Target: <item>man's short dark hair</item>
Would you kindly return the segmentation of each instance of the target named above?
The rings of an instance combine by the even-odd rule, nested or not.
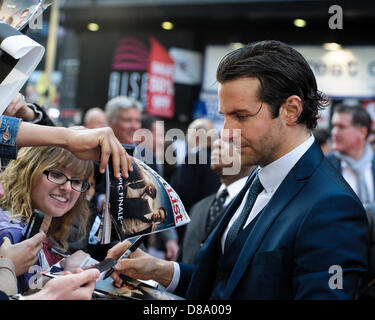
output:
[[[150,132],[153,128],[154,123],[159,120],[159,119],[153,116],[149,115],[143,115],[141,120],[142,128],[145,129],[150,130]]]
[[[360,127],[366,127],[367,131],[366,138],[368,137],[371,131],[372,124],[372,120],[370,115],[367,111],[362,105],[350,106],[343,104],[338,104],[340,105],[336,105],[333,111],[335,113],[341,113],[350,114],[352,117],[351,122],[353,126]]]
[[[303,110],[297,122],[303,124],[309,129],[313,129],[317,126],[318,112],[326,106],[327,100],[323,93],[317,90],[317,86],[315,77],[307,62],[299,52],[284,43],[277,41],[269,40],[249,44],[226,55],[221,61],[217,70],[217,81],[221,83],[245,77],[256,77],[260,82],[260,87],[259,98],[270,105],[273,117],[278,117],[281,104],[291,95],[297,95],[302,99]]]

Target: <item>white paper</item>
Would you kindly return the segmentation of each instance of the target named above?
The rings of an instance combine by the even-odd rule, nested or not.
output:
[[[44,47],[39,44],[28,37],[20,33],[17,35],[13,35],[6,38],[0,43],[0,49],[7,53],[15,59],[19,59],[17,63],[5,78],[0,85],[0,114],[2,114],[14,97],[20,90],[28,79],[31,74],[35,69],[43,57],[45,51]],[[0,28],[9,28],[11,27],[5,24],[0,24]]]

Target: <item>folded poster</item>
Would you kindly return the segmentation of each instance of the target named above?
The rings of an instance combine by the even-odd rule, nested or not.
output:
[[[0,2],[0,93],[0,114],[2,114],[6,108],[28,79],[31,74],[35,69],[43,57],[45,50],[41,45],[17,30],[18,26],[23,27],[29,20],[43,1],[18,1],[5,0]],[[32,3],[36,2],[36,7],[22,7],[28,3]],[[22,15],[22,10],[28,10],[28,14]],[[16,12],[11,11],[12,7]],[[16,23],[15,19],[19,15]],[[13,24],[17,28],[12,27]],[[20,6],[20,2],[23,4]]]

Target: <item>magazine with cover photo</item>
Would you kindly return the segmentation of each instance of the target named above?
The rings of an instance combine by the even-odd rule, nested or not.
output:
[[[121,241],[130,238],[140,235],[144,235],[159,232],[166,229],[178,227],[189,223],[190,219],[187,214],[180,198],[170,185],[157,173],[144,163],[136,158],[132,157],[133,170],[127,179],[123,178],[117,179],[113,176],[112,164],[110,160],[107,172],[107,185],[106,196],[107,202],[105,205],[104,220],[103,233],[107,238],[111,229],[108,227],[110,219],[118,236]]]

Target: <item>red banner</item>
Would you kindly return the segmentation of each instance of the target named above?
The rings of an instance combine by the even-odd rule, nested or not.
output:
[[[152,38],[150,39],[151,47],[149,58],[148,77],[148,84],[147,113],[151,115],[167,118],[172,118],[174,115],[174,74],[175,64],[173,59],[169,55],[167,51],[156,39]]]

